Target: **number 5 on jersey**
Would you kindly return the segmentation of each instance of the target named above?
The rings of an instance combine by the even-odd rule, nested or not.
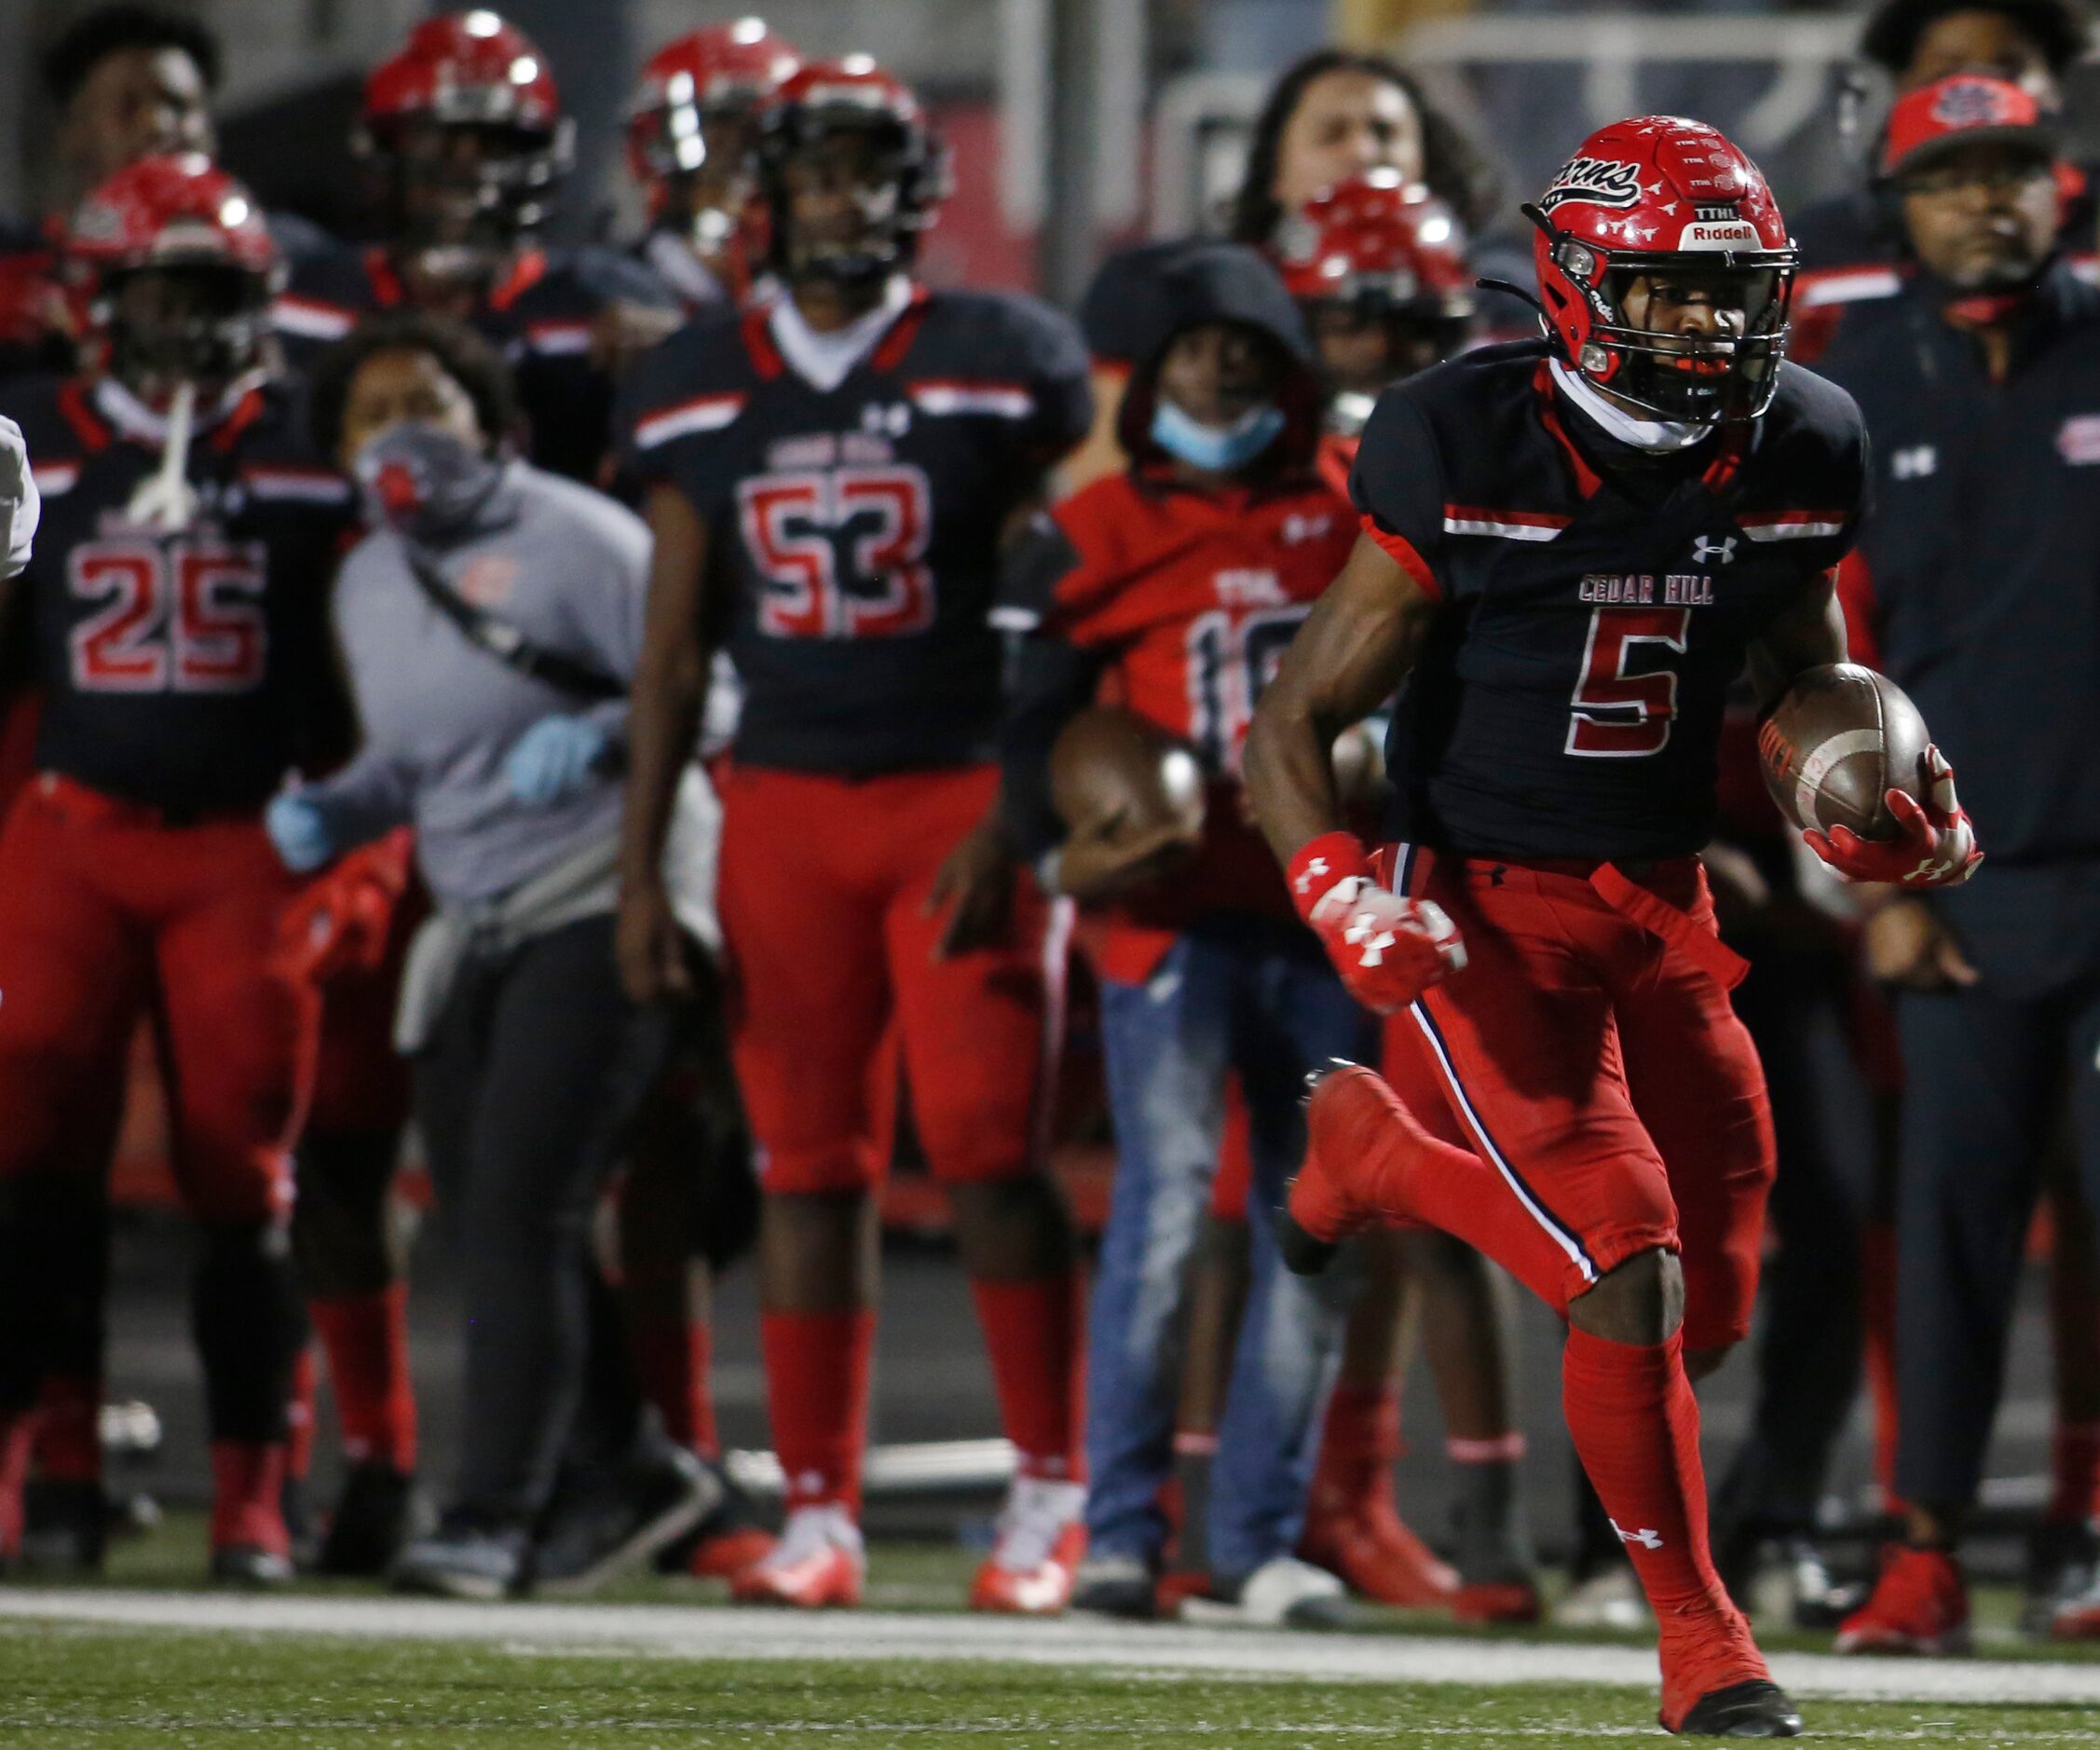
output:
[[[1593,758],[1637,758],[1657,754],[1666,746],[1676,712],[1678,675],[1667,666],[1630,672],[1636,661],[1654,662],[1656,653],[1642,647],[1659,646],[1681,657],[1688,648],[1689,608],[1596,607],[1589,622],[1582,667],[1573,697],[1564,752],[1573,756]]]

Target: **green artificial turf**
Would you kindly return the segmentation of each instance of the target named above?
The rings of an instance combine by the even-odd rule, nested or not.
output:
[[[1649,1701],[1639,1693],[1560,1687],[1480,1688],[1113,1675],[934,1661],[735,1663],[627,1657],[552,1656],[500,1648],[0,1625],[0,1745],[70,1750],[75,1746],[182,1746],[184,1750],[504,1749],[795,1745],[1236,1746],[1561,1744],[1600,1738],[1655,1738]],[[2094,1715],[2080,1709],[1814,1702],[1808,1715],[1818,1743],[2036,1744],[2093,1743]]]

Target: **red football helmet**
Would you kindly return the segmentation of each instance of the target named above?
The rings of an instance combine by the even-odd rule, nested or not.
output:
[[[559,92],[543,55],[525,34],[492,11],[482,8],[425,19],[399,51],[375,68],[367,79],[356,147],[377,173],[387,240],[428,255],[487,256],[503,253],[545,223],[556,187],[573,160],[572,123],[561,114]]]
[[[786,280],[823,278],[846,280],[884,277],[907,264],[950,187],[948,157],[912,91],[864,54],[806,64],[782,85],[761,113],[759,156],[770,229],[770,259]],[[854,229],[831,235],[803,236],[792,218],[789,167],[832,149],[833,142],[854,137],[865,143],[866,157],[850,171],[858,214]]]
[[[1526,214],[1537,227],[1534,254],[1548,325],[1569,366],[1634,407],[1664,419],[1714,424],[1760,417],[1776,392],[1798,255],[1766,182],[1751,158],[1708,124],[1677,116],[1643,116],[1615,123],[1590,135]],[[1629,316],[1625,297],[1643,280],[1709,307],[1711,327],[1671,332]]]
[[[631,104],[626,143],[629,172],[657,203],[665,182],[697,173],[709,157],[704,124],[717,115],[754,119],[758,109],[801,64],[799,52],[754,17],[703,28],[665,45],[646,63]]]
[[[280,261],[260,209],[244,186],[199,153],[186,153],[142,158],[115,174],[86,198],[73,217],[65,242],[69,267],[86,296],[90,330],[105,349],[109,370],[142,393],[183,380],[223,387],[265,362],[272,299],[281,279]]]
[[[1305,312],[1320,364],[1331,392],[1328,427],[1348,436],[1359,432],[1378,392],[1390,384],[1452,355],[1464,343],[1477,307],[1462,227],[1451,211],[1420,185],[1407,184],[1394,170],[1381,168],[1343,181],[1285,218],[1275,235],[1274,249],[1286,285]]]

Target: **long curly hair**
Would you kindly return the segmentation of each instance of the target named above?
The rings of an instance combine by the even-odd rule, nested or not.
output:
[[[1359,73],[1391,85],[1404,93],[1420,119],[1424,135],[1425,178],[1431,191],[1453,210],[1469,229],[1480,229],[1492,218],[1500,197],[1500,177],[1452,120],[1430,102],[1416,77],[1387,56],[1330,48],[1306,55],[1279,76],[1256,121],[1243,182],[1230,207],[1229,234],[1234,240],[1261,246],[1270,241],[1284,212],[1273,194],[1283,135],[1311,84],[1331,73]]]

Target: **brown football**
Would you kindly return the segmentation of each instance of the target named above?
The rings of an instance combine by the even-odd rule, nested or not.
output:
[[[1054,745],[1049,762],[1053,802],[1060,817],[1074,833],[1091,833],[1108,827],[1116,837],[1172,826],[1192,841],[1202,834],[1206,802],[1203,769],[1190,746],[1119,705],[1088,707],[1065,726]]]
[[[1801,675],[1760,729],[1758,744],[1766,784],[1780,812],[1798,827],[1824,831],[1843,823],[1862,839],[1886,841],[1898,835],[1885,799],[1888,789],[1900,787],[1922,802],[1929,791],[1923,758],[1930,738],[1921,716],[1904,692],[1886,677],[1857,663],[1816,667]]]

